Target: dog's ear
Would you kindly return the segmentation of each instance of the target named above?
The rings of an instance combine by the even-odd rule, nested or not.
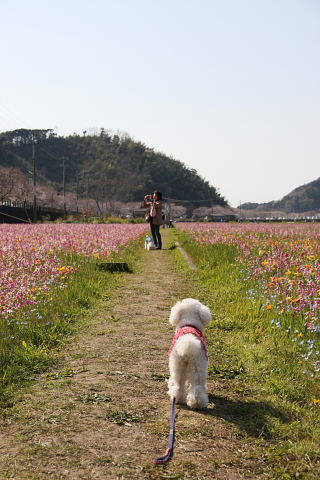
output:
[[[209,308],[206,306],[200,303],[199,306],[199,314],[201,321],[203,325],[207,325],[211,322],[212,316]]]
[[[179,301],[171,308],[171,310],[169,318],[169,323],[173,326],[175,326],[180,322],[182,309],[182,303],[183,302]]]

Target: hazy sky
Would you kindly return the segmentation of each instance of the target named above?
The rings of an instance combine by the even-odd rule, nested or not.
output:
[[[235,206],[241,201],[261,202],[279,199],[294,188],[320,177],[320,0],[54,0],[0,0],[1,78],[0,131],[22,128],[57,128],[58,134],[63,135],[94,127],[125,131],[135,139],[194,168],[213,185]]]

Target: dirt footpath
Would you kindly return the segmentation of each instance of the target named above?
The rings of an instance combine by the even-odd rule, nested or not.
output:
[[[170,252],[166,248],[173,239],[171,230],[164,233],[164,251],[143,251],[140,272],[127,275],[124,285],[115,290],[111,302],[99,302],[90,315],[90,325],[69,347],[64,363],[57,370],[41,376],[28,390],[23,399],[4,420],[0,437],[0,478],[12,478],[18,480],[33,480],[62,479],[71,480],[116,479],[213,479],[240,480],[246,478],[266,478],[259,468],[254,452],[254,444],[235,426],[215,414],[215,406],[211,403],[204,412],[178,407],[175,455],[171,463],[165,466],[153,466],[152,459],[165,453],[169,431],[171,404],[166,392],[167,354],[173,332],[168,323],[169,310],[177,299],[194,295],[193,286],[185,282],[184,275],[174,271]],[[214,395],[219,392],[228,397],[225,385],[209,382],[209,391]]]

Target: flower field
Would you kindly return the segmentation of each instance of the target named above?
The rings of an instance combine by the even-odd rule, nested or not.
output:
[[[117,252],[120,247],[139,237],[145,231],[148,225],[142,224],[131,225],[127,224],[105,225],[99,224],[95,225],[89,224],[44,224],[42,225],[0,225],[0,315],[7,318],[14,312],[29,305],[37,304],[37,298],[47,292],[51,285],[61,283],[74,272],[76,267],[64,264],[61,253],[73,253],[78,255],[91,256],[98,258],[107,257],[113,252]]]
[[[302,362],[310,359],[313,363],[316,372],[320,372],[320,364],[319,360],[320,352],[316,342],[320,331],[319,311],[320,303],[320,224],[205,224],[187,223],[178,225],[180,229],[189,232],[198,242],[206,244],[231,244],[239,247],[239,255],[237,263],[237,267],[242,275],[246,296],[253,302],[263,302],[263,307],[271,318],[271,328],[284,331],[289,335],[292,341],[300,347]]]

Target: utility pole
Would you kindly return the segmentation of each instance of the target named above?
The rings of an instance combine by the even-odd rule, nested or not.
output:
[[[33,223],[36,223],[37,219],[37,207],[36,188],[36,165],[35,146],[35,139],[33,135],[32,140],[32,152],[33,172]]]
[[[165,205],[165,223],[168,228],[170,226],[171,216],[171,202],[170,198],[167,198],[167,201]]]
[[[85,175],[86,183],[86,194],[85,192],[86,198],[86,205],[87,215],[88,213],[89,204],[88,193],[89,188],[88,179],[88,173],[87,171]]]
[[[65,157],[63,157],[63,203],[64,213],[66,216],[66,204],[65,187]]]
[[[76,208],[77,218],[79,215],[79,174],[77,171],[76,176]]]

